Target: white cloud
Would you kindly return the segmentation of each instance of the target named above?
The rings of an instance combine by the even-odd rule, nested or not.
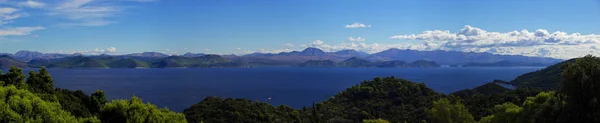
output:
[[[96,48],[89,50],[81,50],[69,51],[63,52],[63,50],[60,50],[52,51],[49,53],[67,53],[69,54],[78,53],[86,55],[92,55],[109,54],[115,54],[117,53],[117,49],[114,47],[110,47],[106,48]]]
[[[32,32],[34,31],[46,29],[43,27],[38,26],[36,27],[22,27],[8,28],[0,29],[0,37],[5,36],[19,36],[28,35]]]
[[[115,6],[98,3],[93,5],[92,0],[69,0],[52,9],[54,10],[53,15],[60,15],[65,17],[73,21],[71,22],[60,23],[59,26],[102,26],[111,24],[112,22],[106,19],[113,16],[122,10],[120,10]]]
[[[462,30],[457,33],[452,33],[448,30],[442,31],[441,30],[425,31],[421,34],[401,35],[392,36],[391,39],[398,39],[419,40],[437,42],[441,43],[449,47],[487,47],[510,46],[520,47],[523,46],[548,45],[573,45],[594,43],[597,44],[600,40],[600,35],[596,35],[592,34],[588,35],[582,35],[578,33],[574,33],[570,34],[558,31],[553,33],[548,33],[548,30],[539,29],[534,32],[530,32],[526,30],[508,32],[504,33],[498,32],[488,32],[484,30],[466,25]]]
[[[295,45],[290,43],[287,43],[282,46],[285,47],[291,48],[295,47]]]
[[[357,22],[353,23],[349,25],[346,25],[345,28],[368,28],[372,26],[370,25],[368,25]]]
[[[17,11],[18,10],[14,8],[4,7],[2,8],[0,8],[0,14],[9,14],[13,13]]]
[[[20,2],[16,5],[21,6],[33,8],[43,8],[46,4],[41,2],[37,2],[32,0],[28,0],[24,2]]]
[[[349,43],[342,43],[333,45],[329,44],[327,44],[323,41],[319,40],[316,40],[309,44],[303,45],[300,46],[307,47],[312,47],[321,49],[324,51],[329,52],[333,52],[343,50],[351,49],[359,51],[361,51],[369,53],[374,53],[389,49],[390,48],[396,48],[400,45],[382,45],[375,43],[371,44],[367,44],[363,42],[359,43],[355,42]]]
[[[59,15],[71,21],[58,24],[58,26],[104,26],[112,24],[117,23],[116,21],[112,21],[111,18],[115,17],[127,10],[134,7],[129,6],[125,6],[120,3],[127,2],[152,2],[156,0],[93,0],[67,0],[61,3],[52,9],[51,15]]]
[[[86,4],[90,3],[93,1],[91,0],[66,0],[65,2],[60,5],[57,9],[66,9],[79,8]]]
[[[0,7],[0,26],[13,22],[13,20],[17,19],[23,16],[23,14],[21,13],[17,13],[18,9],[7,7]]]
[[[45,27],[37,26],[17,26],[15,27],[7,25],[22,17],[26,17],[30,15],[28,14],[22,10],[11,7],[0,7],[0,38],[5,39],[5,36],[21,36],[28,35],[35,31],[47,29]],[[9,6],[14,6],[13,2],[9,3],[6,1],[0,1],[1,2],[7,2],[6,5]],[[38,36],[34,36],[35,39]]]
[[[90,20],[88,21],[77,22],[65,23],[60,23],[57,25],[63,27],[80,26],[104,26],[109,25],[117,22],[112,21],[102,20]]]
[[[312,45],[322,45],[325,43],[323,41],[319,40],[314,40],[313,42],[312,40]]]
[[[539,29],[533,32],[526,30],[506,32],[489,32],[485,30],[467,25],[455,34],[447,30],[434,30],[424,31],[422,34],[396,35],[389,38],[394,39],[417,40],[425,41],[426,47],[430,49],[468,51],[483,52],[487,52],[499,54],[522,55],[561,58],[566,59],[593,53],[598,53],[597,49],[590,48],[590,46],[596,46],[600,45],[600,35],[591,34],[587,35],[583,35],[579,33],[573,33],[569,34],[565,32],[558,31],[551,33],[543,29]]]
[[[106,51],[111,52],[116,52],[118,50],[114,47],[110,47],[106,49],[108,50]]]
[[[364,42],[366,39],[359,37],[355,38],[353,37],[349,37],[348,40],[352,42]]]

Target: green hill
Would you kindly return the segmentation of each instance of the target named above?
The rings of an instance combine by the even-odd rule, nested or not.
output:
[[[0,68],[8,68],[12,66],[15,66],[21,68],[27,68],[30,66],[27,63],[17,60],[9,56],[3,55],[4,56],[0,56]]]
[[[172,68],[179,67],[183,67],[185,66],[181,64],[176,61],[177,60],[171,59],[162,59],[160,60],[159,60],[155,62],[151,63],[151,65],[150,66],[154,68]]]
[[[282,61],[275,60],[263,58],[249,57],[234,57],[229,59],[231,60],[231,61],[241,66],[248,66],[252,67],[257,66],[289,66],[294,63],[290,63]]]
[[[148,63],[141,61],[129,58],[124,58],[126,59],[121,59],[109,62],[107,65],[108,66],[111,68],[146,68],[151,67],[148,64]]]
[[[207,97],[199,103],[193,105],[189,108],[185,109],[184,112],[186,115],[186,119],[191,123],[199,123],[203,122],[212,123],[263,123],[286,122],[302,122],[299,111],[287,106],[283,106],[275,107],[270,104],[262,102],[256,102],[246,99],[242,99],[222,98],[209,96]]]
[[[316,109],[320,113],[324,114],[321,120],[326,120],[338,118],[351,120],[352,121],[361,121],[364,119],[375,119],[379,118],[386,119],[391,122],[400,122],[404,121],[413,122],[418,122],[425,119],[425,113],[423,107],[430,107],[432,101],[440,98],[442,94],[437,93],[422,83],[416,83],[402,79],[391,77],[384,78],[376,78],[372,80],[362,82],[358,85],[353,86],[323,102],[316,105]]]
[[[507,82],[499,80],[493,80],[495,81],[471,89],[467,89],[458,91],[450,94],[450,95],[458,97],[465,105],[469,111],[474,117],[476,120],[481,118],[492,114],[494,106],[509,102],[516,104],[521,104],[527,97],[534,96],[540,92],[539,90],[522,88],[518,88],[514,90],[511,90],[499,85],[507,83]]]
[[[392,77],[385,78],[376,78],[369,81],[365,81],[358,85],[353,86],[341,92],[325,101],[314,104],[312,107],[299,110],[292,109],[286,106],[273,107],[263,103],[255,102],[244,99],[224,99],[212,97],[208,97],[184,111],[189,123],[202,121],[209,122],[286,122],[290,121],[297,122],[359,122],[365,119],[375,119],[380,118],[395,122],[405,121],[412,122],[419,122],[426,119],[425,111],[425,107],[430,107],[432,101],[444,96],[435,92],[422,83],[415,83],[405,80]]]
[[[236,64],[218,55],[203,55],[205,56],[196,57],[192,57],[172,56],[157,60],[157,61],[151,63],[150,66],[156,68],[162,68],[183,67],[234,67],[237,65]]]
[[[335,65],[335,63],[333,61],[329,60],[309,60],[305,62],[299,65],[299,66],[304,67],[334,67]]]
[[[537,71],[524,74],[519,76],[510,82],[512,84],[519,87],[527,87],[540,89],[547,90],[553,90],[557,89],[562,78],[561,75],[563,65],[564,66],[569,63],[573,63],[576,59],[571,59],[545,68]]]
[[[75,56],[77,57],[72,57],[52,63],[51,63],[47,65],[43,65],[51,68],[108,68],[108,66],[104,64],[93,58],[89,57],[79,56]]]
[[[147,62],[128,57],[106,56],[89,56],[91,57],[81,56],[71,57],[59,59],[51,60],[36,59],[31,61],[30,64],[38,66],[46,66],[50,68],[146,68],[151,67],[158,68],[181,67],[237,67],[237,64],[233,63],[232,62],[217,55],[203,55],[205,56],[189,58],[189,57],[173,56],[159,59],[152,62]]]
[[[394,68],[405,67],[409,67],[408,63],[407,63],[403,61],[400,61],[395,60],[391,61],[379,62],[373,63],[375,67],[386,68]]]
[[[425,67],[440,67],[440,65],[433,61],[419,60],[413,62],[411,62],[410,65],[412,67],[424,68]]]
[[[353,57],[351,58],[350,58],[338,63],[337,65],[341,67],[369,67],[371,64],[371,62],[357,57]]]
[[[505,83],[504,81],[500,80],[494,80],[494,82],[492,82],[476,87],[472,89],[469,89],[461,90],[453,93],[451,94],[456,96],[463,97],[470,97],[476,94],[491,95],[504,93],[511,90],[497,84],[498,83]]]
[[[42,66],[49,65],[51,63],[62,60],[63,59],[32,59],[31,61],[27,62],[30,66]]]

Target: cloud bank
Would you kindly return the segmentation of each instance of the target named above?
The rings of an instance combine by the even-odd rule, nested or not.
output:
[[[51,51],[48,53],[62,53],[73,54],[75,53],[87,55],[94,55],[109,54],[113,54],[113,55],[118,53],[116,48],[114,47],[109,47],[107,48],[97,48],[86,50],[75,50],[65,51],[61,50]]]
[[[349,37],[348,40],[352,42],[364,42],[366,39],[359,37],[353,38],[355,37]]]
[[[498,54],[521,55],[547,57],[560,58],[564,59],[577,57],[589,54],[599,54],[598,46],[600,46],[600,35],[590,34],[585,35],[578,33],[569,33],[558,31],[551,33],[543,29],[538,29],[532,32],[526,30],[506,32],[490,32],[479,28],[466,25],[464,28],[457,32],[452,32],[448,30],[431,30],[425,31],[419,34],[399,35],[391,36],[390,39],[398,39],[424,41],[425,43],[421,44],[423,49],[438,50],[450,50],[463,51],[486,52]]]

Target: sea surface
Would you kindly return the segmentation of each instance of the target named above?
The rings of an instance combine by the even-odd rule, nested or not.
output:
[[[370,80],[376,77],[393,76],[425,84],[436,91],[448,94],[459,90],[472,88],[492,81],[496,79],[509,81],[522,74],[542,69],[538,67],[522,67],[500,68],[491,67],[473,68],[451,68],[447,67],[439,68],[308,68],[275,67],[271,68],[193,68],[147,69],[48,69],[54,79],[56,87],[75,90],[79,89],[89,94],[97,90],[103,90],[109,99],[129,99],[134,95],[139,97],[143,100],[176,111],[181,111],[209,96],[244,98],[266,102],[275,105],[285,104],[295,108],[300,108],[304,106],[309,106],[314,102],[325,100],[341,91],[365,80]]]

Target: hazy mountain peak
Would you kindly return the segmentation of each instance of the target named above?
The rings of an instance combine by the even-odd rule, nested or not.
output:
[[[344,50],[341,50],[333,53],[336,55],[344,57],[364,57],[369,55],[369,54],[365,52],[359,51],[352,49],[348,49]]]
[[[130,56],[146,57],[160,58],[165,57],[166,57],[170,56],[162,53],[156,52],[143,52],[141,53],[137,53],[127,54]]]
[[[35,51],[21,50],[22,51],[17,51],[19,52],[15,53],[15,56],[38,56],[43,55],[43,53]]]
[[[207,54],[201,53],[194,53],[188,52],[184,54],[181,56],[188,57],[198,57],[206,55]]]
[[[301,52],[300,51],[300,55],[307,56],[322,56],[326,55],[326,53],[320,49],[311,47],[310,47],[308,48],[307,48]]]

